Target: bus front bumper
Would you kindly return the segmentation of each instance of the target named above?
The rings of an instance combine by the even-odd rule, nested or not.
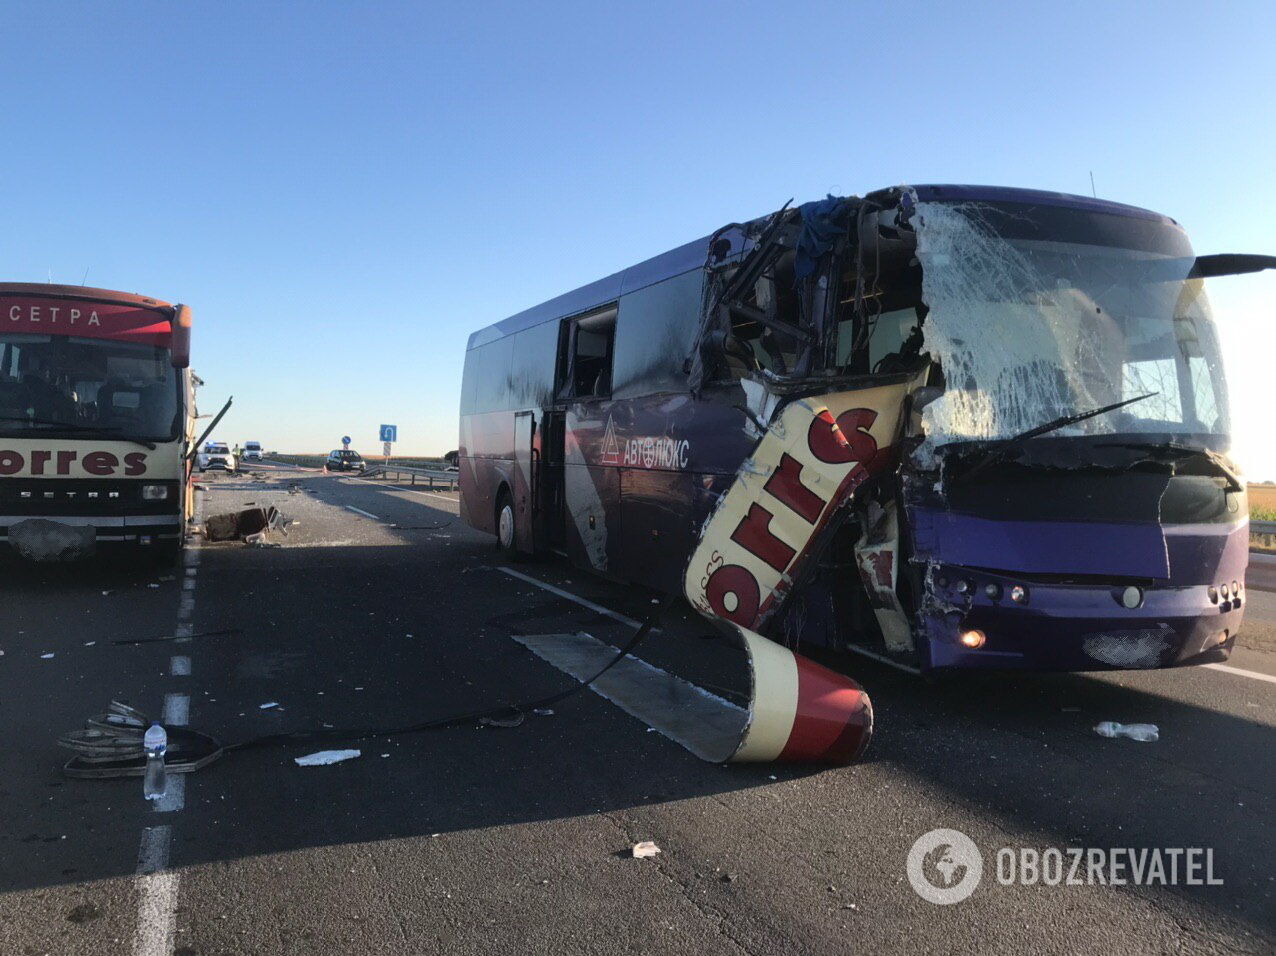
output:
[[[163,542],[180,540],[183,534],[183,523],[180,515],[151,514],[130,516],[30,515],[0,516],[0,543],[6,544],[23,557],[37,561],[60,561],[73,560],[91,555],[99,543],[150,546]]]
[[[931,669],[966,668],[1083,671],[1087,670],[1164,668],[1187,662],[1211,650],[1228,655],[1241,624],[1247,596],[1243,585],[1233,594],[1230,580],[1219,584],[1170,587],[1088,584],[1023,584],[1021,602],[1011,596],[1016,583],[984,572],[951,569],[941,577],[945,586],[935,588],[938,598],[922,617],[922,661]]]

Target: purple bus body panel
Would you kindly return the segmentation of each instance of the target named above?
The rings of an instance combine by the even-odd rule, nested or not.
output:
[[[1001,521],[916,507],[912,514],[917,552],[941,563],[975,567],[1014,569],[1024,574],[1041,573],[1104,575],[1168,579],[1170,570],[1164,537],[1158,525],[1046,521]]]
[[[1093,670],[1115,667],[1162,667],[1176,664],[1207,651],[1238,631],[1243,617],[1243,599],[1211,600],[1209,588],[1243,578],[1248,555],[1248,523],[1183,525],[1093,524],[1078,534],[1076,522],[996,522],[943,513],[944,522],[923,513],[917,527],[925,527],[934,546],[929,554],[948,590],[939,589],[946,608],[921,615],[926,663],[931,667]],[[1035,570],[1047,575],[1087,575],[1154,579],[1136,609],[1122,606],[1125,583],[1044,583],[1024,580]],[[987,635],[987,644],[975,652],[958,643],[960,633],[977,628]],[[1030,599],[1022,606],[1005,598],[1015,583],[1026,583]],[[1166,563],[1131,560],[1141,547],[1166,556]],[[982,592],[986,583],[1000,584],[1003,596],[994,600]],[[962,579],[974,584],[965,594],[957,594],[953,586]],[[981,568],[1015,569],[982,573]],[[926,552],[919,529],[919,553]],[[1004,525],[993,533],[986,527],[991,524]]]

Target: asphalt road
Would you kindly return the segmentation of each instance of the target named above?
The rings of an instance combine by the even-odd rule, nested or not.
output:
[[[67,781],[53,739],[118,697],[154,714],[166,711],[229,744],[280,731],[393,727],[565,689],[572,680],[513,640],[510,634],[587,632],[613,644],[652,609],[651,596],[553,563],[524,563],[513,570],[612,613],[611,617],[505,572],[489,540],[459,524],[455,497],[266,465],[251,475],[208,482],[203,513],[273,502],[297,521],[281,549],[206,544],[170,573],[138,570],[115,560],[52,570],[5,564],[0,696],[6,739],[0,750],[0,937],[3,953],[433,953],[586,952],[813,953],[863,951],[1271,952],[1276,939],[1275,792],[1276,660],[1276,595],[1250,587],[1247,625],[1229,667],[1092,675],[982,675],[934,684],[856,658],[849,666],[873,696],[878,730],[864,763],[848,768],[708,765],[593,692],[579,693],[515,727],[463,726],[345,743],[307,741],[239,750],[186,778],[158,809],[142,800],[140,780]],[[1218,886],[1001,885],[995,861],[1000,848],[1211,848]],[[912,842],[938,826],[965,832],[983,853],[984,878],[968,901],[938,907],[915,894],[904,872]],[[675,610],[637,656],[737,698],[748,679],[694,618]],[[1159,742],[1101,739],[1091,728],[1103,719],[1158,724]],[[293,757],[341,745],[361,748],[361,757],[335,766],[299,768]],[[631,845],[651,839],[664,851],[653,859],[632,859]],[[141,637],[183,638],[117,645]]]

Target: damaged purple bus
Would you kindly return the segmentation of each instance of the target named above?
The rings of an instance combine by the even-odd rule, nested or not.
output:
[[[1138,208],[1070,195],[994,187],[916,186],[814,202],[736,224],[475,332],[468,342],[461,403],[459,463],[462,516],[510,553],[554,552],[607,577],[683,594],[703,613],[794,647],[799,642],[862,653],[909,669],[998,668],[1074,670],[1165,667],[1229,654],[1242,620],[1248,547],[1246,490],[1231,460],[1227,390],[1204,278],[1276,267],[1271,256],[1197,255],[1173,219]]]

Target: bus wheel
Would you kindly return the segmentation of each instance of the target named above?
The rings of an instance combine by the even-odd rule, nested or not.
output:
[[[496,516],[497,544],[499,549],[504,553],[513,556],[516,551],[516,531],[515,516],[512,499],[507,491],[503,491],[498,500]]]

